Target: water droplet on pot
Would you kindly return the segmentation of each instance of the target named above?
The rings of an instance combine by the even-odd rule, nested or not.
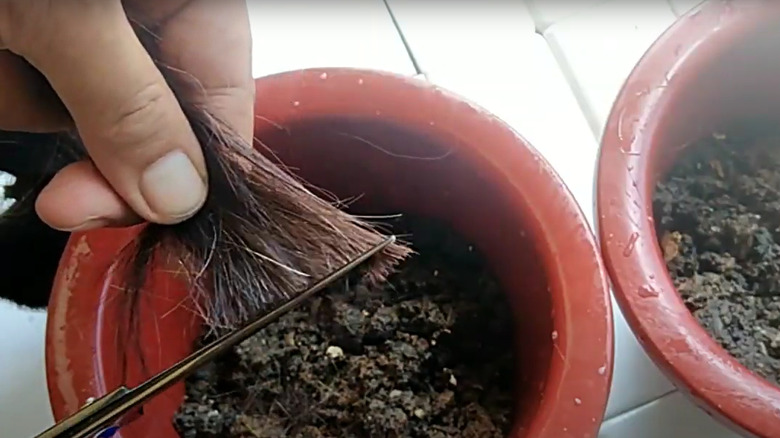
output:
[[[629,237],[628,243],[624,249],[623,254],[624,257],[629,257],[633,252],[635,248],[636,242],[638,241],[639,237],[639,233],[635,232],[633,232]]]
[[[328,75],[327,72],[323,72],[320,76],[320,78],[324,80],[327,79]]]
[[[361,78],[362,79],[358,79],[358,83],[359,85],[363,85],[364,84],[364,80]]]
[[[598,374],[604,376],[606,372],[606,366],[601,366],[598,370]]]
[[[579,398],[574,398],[574,403],[576,406],[580,406],[582,404],[582,400]]]
[[[553,331],[551,334],[551,336],[552,340],[556,340],[558,337],[558,333],[557,331]]]
[[[300,102],[298,101],[294,101],[293,104],[294,107],[296,107],[300,106]]]
[[[645,298],[653,298],[658,297],[659,293],[655,290],[649,286],[645,285],[639,287],[637,292],[640,297]]]

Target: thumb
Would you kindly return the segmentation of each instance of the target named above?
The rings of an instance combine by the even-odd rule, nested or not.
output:
[[[108,183],[133,211],[145,219],[156,223],[175,223],[190,217],[204,204],[207,192],[205,165],[200,147],[184,114],[161,74],[135,35],[119,0],[51,2],[45,18],[37,17],[34,22],[46,21],[47,32],[37,34],[33,42],[26,43],[23,38],[9,38],[9,49],[24,57],[45,75],[71,114],[92,161]],[[92,220],[101,218],[100,206],[94,206],[95,211],[83,213]],[[55,178],[52,184],[71,185],[75,182],[68,178]],[[13,36],[15,30],[12,25],[6,31]],[[19,34],[32,34],[28,30]],[[49,187],[49,191],[62,192]],[[16,46],[10,42],[20,41]]]

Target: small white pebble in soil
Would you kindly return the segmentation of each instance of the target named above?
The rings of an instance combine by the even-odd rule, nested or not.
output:
[[[579,398],[574,398],[574,403],[576,406],[580,406],[582,404],[582,400]]]
[[[392,390],[391,392],[390,390],[389,396],[392,400],[392,398],[396,398],[402,395],[402,391],[398,390]]]
[[[294,333],[290,332],[291,333],[287,333],[284,338],[285,342],[288,346],[295,346],[295,340]]]
[[[473,251],[473,246],[471,245],[468,246],[468,251],[471,252]]]
[[[361,313],[362,315],[368,317],[366,316],[370,316],[370,314],[367,310],[363,310]]]
[[[551,336],[552,340],[556,340],[558,337],[558,333],[557,331],[553,331],[551,334]]]
[[[323,72],[320,76],[320,78],[324,80],[327,79],[328,75],[326,72]]]
[[[344,352],[343,351],[340,347],[336,346],[329,346],[326,351],[326,353],[331,359],[335,359],[340,358],[344,356]]]
[[[726,135],[721,133],[713,133],[713,138],[717,140],[721,140],[721,141],[726,139]]]
[[[415,417],[420,418],[420,419],[424,418],[426,413],[425,412],[423,409],[418,409],[420,408],[416,409],[415,409],[413,413]]]
[[[436,277],[438,277],[439,273],[439,271],[438,270],[434,270],[433,272],[433,276]]]
[[[457,380],[455,376],[451,374],[450,376],[449,383],[453,386],[457,386]]]

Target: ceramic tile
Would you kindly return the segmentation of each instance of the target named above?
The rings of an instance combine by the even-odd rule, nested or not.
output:
[[[599,438],[686,438],[695,437],[718,438],[739,438],[739,436],[717,423],[703,411],[696,407],[681,394],[676,392],[661,399],[652,402],[640,408],[606,421],[602,426]]]
[[[445,5],[437,2],[413,0],[386,0],[418,66],[424,73],[443,72],[468,78],[473,81],[492,81],[493,74],[501,74],[508,64],[523,63],[521,47],[528,42],[535,33],[533,20],[524,3],[520,1],[511,2],[494,0],[479,2],[450,2]]]
[[[674,13],[678,16],[680,16],[684,14],[705,1],[706,0],[668,0]]]
[[[627,323],[614,297],[612,301],[614,324],[615,348],[615,356],[611,392],[604,418],[609,419],[629,411],[674,391],[672,383],[661,373],[642,348]]]
[[[21,438],[33,436],[52,425],[53,419],[49,406],[44,365],[44,330],[46,317],[44,312],[24,310],[7,301],[0,300],[0,424],[3,430],[2,437]]]
[[[411,75],[416,73],[414,67],[383,0],[336,0],[325,2],[313,0],[254,0],[248,2],[253,36],[253,73],[255,77],[296,69],[314,67],[347,67],[376,69]]]
[[[570,17],[601,3],[607,0],[559,0],[555,1],[545,0],[525,0],[534,19],[537,31],[542,32],[553,24]]]
[[[650,0],[639,2],[619,0],[611,0],[587,11],[553,25],[544,34],[571,83],[595,135],[599,138],[615,97],[629,73],[647,49],[676,18],[666,0]]]

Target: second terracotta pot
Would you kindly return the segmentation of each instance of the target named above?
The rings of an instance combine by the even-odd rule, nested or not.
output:
[[[780,2],[769,0],[733,1],[711,0],[687,14],[659,38],[634,69],[616,100],[604,133],[599,161],[597,186],[598,226],[602,249],[613,283],[615,295],[629,324],[650,356],[683,392],[709,413],[737,431],[767,438],[780,438],[780,389],[750,372],[718,345],[692,316],[675,289],[659,247],[655,229],[652,199],[655,186],[687,144],[724,129],[733,122],[763,120],[780,122],[780,57],[777,52],[780,39]]]

